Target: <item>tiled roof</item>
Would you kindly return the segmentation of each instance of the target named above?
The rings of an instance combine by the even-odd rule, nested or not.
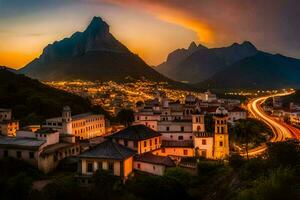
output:
[[[50,145],[45,147],[43,151],[42,155],[54,153],[55,152],[62,149],[67,148],[78,145],[74,143],[58,143],[56,144]]]
[[[134,158],[135,161],[139,161],[149,163],[155,164],[162,165],[169,167],[174,167],[176,166],[172,159],[169,157],[155,155],[149,152],[141,155],[136,155]]]
[[[121,145],[111,141],[112,140],[106,140],[93,148],[79,155],[79,157],[84,158],[92,158],[107,159],[120,160],[124,160],[134,155],[136,152],[132,150]]]
[[[38,149],[41,145],[45,143],[45,141],[34,139],[36,138],[25,138],[7,137],[0,137],[0,146],[5,146],[13,148],[17,148],[34,149]]]
[[[197,137],[213,137],[213,133],[207,132],[194,132],[194,136]]]
[[[194,146],[193,141],[191,140],[176,141],[170,140],[162,140],[161,148],[162,147],[180,147],[193,148]]]
[[[93,115],[93,113],[81,113],[83,114],[74,115],[73,114],[72,119],[74,119],[74,120],[83,118]]]
[[[130,126],[113,134],[107,137],[117,139],[122,139],[138,141],[147,139],[155,137],[161,136],[161,134],[143,125],[132,125],[134,126]]]
[[[37,133],[44,134],[50,134],[58,132],[57,130],[54,130],[50,128],[41,128],[43,129],[39,129],[35,132]]]

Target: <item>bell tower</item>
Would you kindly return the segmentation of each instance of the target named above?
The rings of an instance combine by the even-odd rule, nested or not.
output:
[[[195,132],[204,132],[205,130],[204,117],[203,113],[202,115],[199,111],[197,111],[193,113],[192,116],[192,131]]]
[[[62,133],[71,134],[72,134],[72,121],[71,110],[69,106],[65,106],[64,108],[63,106],[62,117]]]
[[[214,117],[215,124],[214,137],[214,156],[212,156],[216,159],[223,159],[228,156],[229,156],[229,142],[228,123],[227,125],[228,117],[228,111],[224,109],[226,108],[220,107],[219,107],[216,112],[216,114]]]

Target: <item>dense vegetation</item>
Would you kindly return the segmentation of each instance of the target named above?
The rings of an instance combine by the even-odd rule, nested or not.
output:
[[[268,150],[262,157],[254,158],[248,161],[237,155],[232,155],[229,159],[229,163],[225,163],[220,161],[199,160],[197,173],[193,174],[180,168],[171,168],[167,170],[164,176],[152,176],[137,173],[134,177],[129,179],[124,186],[120,179],[104,171],[100,171],[93,176],[92,180],[93,184],[88,187],[84,187],[77,184],[74,174],[58,172],[50,175],[42,175],[32,168],[22,162],[10,159],[0,161],[0,170],[4,173],[0,178],[0,199],[6,200],[15,199],[41,199],[48,200],[61,199],[88,200],[105,199],[109,200],[118,199],[137,200],[168,199],[207,199],[216,200],[220,199],[229,200],[262,200],[299,199],[300,195],[300,146],[299,142],[293,141],[288,141],[268,144]],[[44,188],[32,187],[38,179],[47,179],[49,182]]]
[[[271,129],[264,123],[263,122],[256,119],[249,118],[247,119],[242,119],[238,120],[233,124],[235,125],[230,126],[229,129],[231,139],[230,141],[235,144],[240,146],[244,146],[245,147],[245,151],[248,152],[248,149],[258,146],[259,144],[267,142],[269,138],[273,135]]]
[[[23,75],[19,75],[3,69],[0,69],[0,108],[12,108],[14,117],[21,120],[22,124],[40,124],[43,119],[51,117],[60,116],[63,106],[68,105],[71,107],[73,114],[83,113],[91,110],[91,104],[89,100],[57,89],[52,88],[43,84],[36,80],[31,79]]]

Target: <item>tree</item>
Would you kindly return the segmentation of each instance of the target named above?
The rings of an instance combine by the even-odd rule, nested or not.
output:
[[[282,166],[291,167],[296,166],[300,167],[300,142],[295,140],[290,140],[288,141],[283,142],[269,143],[267,144],[268,148],[266,154],[266,156],[271,166],[275,167]]]
[[[245,119],[247,120],[242,119],[237,121],[231,131],[232,132],[233,140],[238,143],[244,145],[245,145],[245,149],[247,156],[247,160],[249,160],[248,149],[249,151],[249,143],[251,142],[255,143],[259,143],[265,140],[265,138],[262,134],[262,132],[266,131],[265,128],[266,127],[259,126],[260,122],[256,120],[252,119]]]
[[[134,111],[130,109],[123,109],[119,111],[116,117],[117,121],[124,124],[126,127],[130,125],[131,125],[134,120]]]

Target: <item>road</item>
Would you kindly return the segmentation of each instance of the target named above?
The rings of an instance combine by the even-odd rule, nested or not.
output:
[[[290,138],[294,138],[297,137],[297,133],[293,132],[296,131],[300,131],[297,129],[292,129],[295,127],[292,127],[282,122],[280,122],[276,120],[272,117],[265,113],[261,107],[261,106],[267,99],[272,97],[275,96],[284,96],[292,94],[294,92],[286,92],[284,93],[280,93],[256,98],[250,101],[247,106],[248,110],[252,116],[260,120],[261,120],[269,126],[272,130],[274,135],[273,136],[270,140],[270,142],[274,142],[283,141]],[[262,144],[262,145],[253,149],[249,150],[249,156],[252,157],[256,156],[262,153],[267,149],[266,144]]]

